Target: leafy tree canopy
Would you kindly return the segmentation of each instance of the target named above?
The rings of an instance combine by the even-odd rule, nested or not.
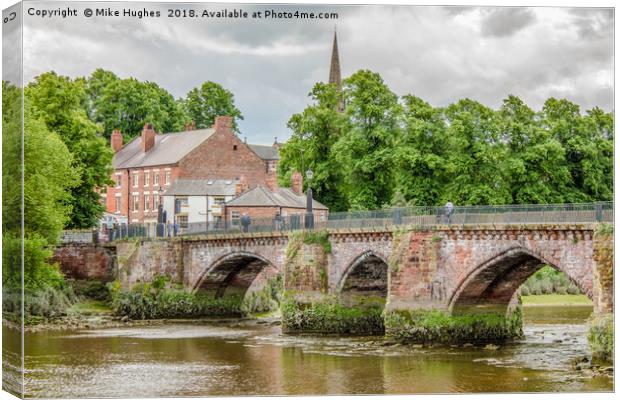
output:
[[[68,200],[71,206],[71,217],[66,226],[72,228],[88,228],[96,225],[104,210],[99,201],[99,195],[96,190],[110,183],[112,152],[108,143],[101,135],[101,128],[89,119],[87,114],[83,107],[86,96],[84,81],[79,79],[73,80],[50,72],[37,77],[25,90],[25,96],[31,108],[32,118],[43,122],[47,130],[57,135],[69,150],[72,166],[78,174],[78,183],[71,187],[71,198]]]
[[[241,113],[234,103],[234,97],[232,93],[215,82],[207,81],[200,86],[193,89],[188,92],[186,98],[182,102],[185,111],[191,120],[195,122],[197,128],[208,128],[212,126],[217,116],[233,116],[233,129],[238,132],[237,120],[244,120]]]
[[[497,111],[470,99],[463,99],[443,107],[434,107],[418,97],[408,94],[399,98],[388,88],[379,75],[371,71],[360,70],[344,81],[342,93],[324,84],[316,84],[310,96],[314,102],[301,113],[293,115],[288,124],[294,134],[281,150],[279,169],[281,183],[287,184],[291,170],[309,168],[318,171],[315,183],[317,198],[333,210],[378,208],[389,206],[441,205],[450,200],[457,205],[526,204],[603,201],[611,200],[613,195],[613,115],[596,107],[581,114],[579,106],[565,99],[549,98],[540,111],[533,110],[517,97],[509,94]],[[342,95],[345,101],[345,113],[337,113],[335,105]]]

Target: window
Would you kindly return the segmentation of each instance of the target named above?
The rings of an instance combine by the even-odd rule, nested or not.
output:
[[[159,185],[159,170],[155,170],[157,171],[153,171],[153,184],[154,186]]]
[[[153,210],[158,210],[159,204],[159,197],[158,195],[154,195],[153,198]]]
[[[116,188],[120,188],[121,187],[122,177],[121,179],[121,174],[116,174],[115,177],[115,184]]]
[[[145,171],[144,174],[144,186],[149,186],[150,182],[150,171]]]
[[[138,194],[134,194],[132,197],[132,210],[133,212],[137,212],[139,209],[139,196]]]
[[[177,222],[180,228],[187,228],[188,226],[188,216],[186,215],[179,215],[176,217],[177,221]]]
[[[239,225],[239,211],[232,211],[231,214],[231,221],[232,225]]]
[[[165,177],[164,181],[165,185],[169,185],[170,184],[171,172],[172,171],[168,170],[166,171],[165,172]]]
[[[233,145],[233,151],[236,151],[237,149],[237,145]]]
[[[225,198],[223,197],[214,197],[213,200],[215,205],[221,205],[225,203]]]
[[[150,194],[144,194],[144,210],[147,211],[150,209]]]
[[[139,172],[133,172],[132,176],[133,182],[133,187],[138,187],[139,183]]]
[[[104,206],[106,205],[107,200],[107,196],[104,192],[104,194],[101,194],[100,199],[100,204]]]
[[[176,197],[175,200],[175,214],[182,212],[182,207],[187,206],[188,206],[188,198],[186,197]]]
[[[116,196],[115,201],[115,212],[117,213],[121,213],[121,198],[120,196]]]

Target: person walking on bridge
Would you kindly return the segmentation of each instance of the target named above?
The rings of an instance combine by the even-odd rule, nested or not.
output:
[[[249,213],[243,213],[242,217],[241,218],[241,223],[243,230],[244,233],[247,233],[249,231],[249,227],[251,223],[251,220],[249,215],[247,214]]]
[[[454,207],[453,203],[449,200],[448,201],[445,205],[445,209],[447,224],[451,224],[451,218],[453,211]]]

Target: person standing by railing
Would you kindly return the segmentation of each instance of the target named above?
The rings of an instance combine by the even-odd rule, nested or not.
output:
[[[242,217],[241,218],[241,222],[242,228],[244,233],[247,233],[249,229],[249,225],[251,224],[251,220],[249,215],[247,213],[243,213]]]
[[[446,215],[447,224],[451,224],[451,218],[453,211],[454,207],[453,203],[449,200],[448,201],[445,205],[445,209]]]
[[[178,236],[180,229],[179,223],[178,222],[175,216],[173,227],[174,231],[174,235],[175,237]]]

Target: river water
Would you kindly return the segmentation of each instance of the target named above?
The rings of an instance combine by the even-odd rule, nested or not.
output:
[[[30,397],[151,397],[164,396],[346,394],[395,394],[418,393],[570,391],[613,391],[612,377],[603,375],[592,376],[590,370],[574,370],[573,359],[589,356],[585,325],[592,307],[529,307],[524,310],[525,340],[495,349],[476,347],[423,347],[393,344],[378,337],[330,337],[281,335],[280,327],[272,323],[222,322],[167,323],[148,327],[115,328],[69,332],[44,332],[28,334],[25,339],[26,395]]]

